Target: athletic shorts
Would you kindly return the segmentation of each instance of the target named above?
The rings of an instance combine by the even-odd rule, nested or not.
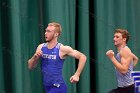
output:
[[[65,83],[61,84],[54,84],[50,86],[44,86],[45,88],[45,93],[67,93],[67,87]]]
[[[134,84],[127,87],[119,87],[115,89],[114,89],[107,93],[134,93],[134,85]]]

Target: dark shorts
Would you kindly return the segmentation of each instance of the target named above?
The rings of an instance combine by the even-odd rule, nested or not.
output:
[[[121,88],[123,87],[119,87],[115,89],[114,89],[107,93],[135,93],[134,90],[134,84],[127,87],[125,87]]]
[[[67,93],[67,87],[65,83],[61,84],[55,84],[51,86],[44,86],[45,88],[45,93]]]

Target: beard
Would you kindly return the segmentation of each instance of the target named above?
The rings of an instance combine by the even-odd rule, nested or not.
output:
[[[51,40],[47,38],[45,38],[46,42],[50,42]]]
[[[45,37],[46,42],[50,42],[54,39],[53,35],[52,37],[47,38],[49,37]]]

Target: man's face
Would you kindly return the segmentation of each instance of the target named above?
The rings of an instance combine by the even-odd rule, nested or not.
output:
[[[55,27],[53,26],[48,26],[45,30],[45,38],[47,42],[49,42],[55,38]]]
[[[119,46],[126,42],[126,38],[123,38],[121,33],[116,33],[115,32],[114,37],[113,41],[114,39],[114,44],[115,46]]]

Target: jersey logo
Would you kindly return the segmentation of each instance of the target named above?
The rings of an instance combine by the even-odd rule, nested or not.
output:
[[[52,59],[56,59],[56,55],[48,54],[43,54],[42,57],[45,58]]]

